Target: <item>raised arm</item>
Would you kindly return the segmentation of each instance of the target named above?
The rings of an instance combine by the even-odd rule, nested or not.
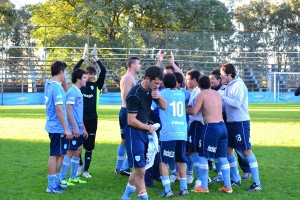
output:
[[[163,50],[159,50],[157,63],[156,64],[157,67],[163,68],[162,64],[164,56],[164,54]]]
[[[97,47],[95,43],[93,50],[92,53],[91,53],[94,60],[96,61],[100,68],[100,72],[98,76],[98,78],[96,82],[98,88],[100,91],[103,87],[105,79],[106,74],[106,70],[107,71],[105,66],[104,65],[100,60],[97,55]]]
[[[78,63],[74,66],[73,70],[79,69],[81,66],[83,62],[88,60],[88,45],[89,44],[85,43],[85,46],[82,58],[80,59]]]

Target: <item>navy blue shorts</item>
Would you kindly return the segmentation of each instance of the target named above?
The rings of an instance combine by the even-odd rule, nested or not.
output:
[[[193,121],[190,125],[188,132],[188,134],[186,152],[190,153],[194,152],[198,152],[199,150],[199,143],[200,137],[202,133],[203,125],[200,121]]]
[[[75,136],[73,139],[69,140],[65,140],[66,142],[64,146],[64,148],[67,152],[67,150],[72,150],[76,151],[78,148],[79,147],[84,143],[85,139],[83,135],[79,135],[81,136],[79,138],[75,138]]]
[[[88,138],[86,139],[85,140],[83,144],[84,149],[88,150],[86,151],[90,151],[94,150],[95,146],[96,132],[97,131],[98,119],[93,119],[95,120],[90,120],[84,121],[85,126],[86,130],[88,133]]]
[[[180,140],[174,140],[172,141],[159,141],[160,147],[160,162],[163,162],[167,164],[173,160],[175,156],[175,162],[187,163],[186,152],[186,141]]]
[[[228,147],[230,147],[234,148],[239,151],[243,151],[245,150],[252,149],[250,141],[250,121],[243,121],[241,122],[228,122],[226,123],[228,134]]]
[[[209,123],[204,125],[203,128],[203,133],[201,136],[200,141],[201,147],[199,153],[200,156],[208,158],[213,158],[211,159],[222,157],[227,157],[228,140],[227,131],[224,121],[219,123]]]
[[[49,134],[50,142],[50,156],[58,156],[65,155],[66,153],[63,148],[65,141],[65,134],[57,133],[47,133]]]
[[[124,131],[125,127],[127,124],[127,113],[126,108],[122,107],[121,108],[119,114],[119,122],[120,128],[121,138],[124,139],[125,139]]]
[[[142,168],[144,168],[146,164],[146,154],[148,150],[148,142],[149,144],[148,132],[144,130],[136,129],[130,126],[126,126],[125,128],[126,146],[128,159],[129,167]]]

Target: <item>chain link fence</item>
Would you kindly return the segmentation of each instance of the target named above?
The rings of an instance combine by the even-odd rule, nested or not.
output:
[[[243,77],[250,91],[263,91],[267,88],[266,74],[270,72],[300,72],[300,44],[299,33],[288,33],[281,35],[277,35],[271,32],[263,33],[225,32],[193,31],[149,30],[109,27],[92,27],[88,28],[76,27],[39,27],[26,26],[11,30],[1,28],[1,56],[2,60],[0,70],[1,93],[16,92],[43,92],[45,80],[50,77],[50,65],[57,60],[61,60],[67,62],[69,75],[76,62],[80,60],[85,43],[89,43],[90,51],[96,43],[102,59],[108,69],[106,84],[108,92],[118,91],[119,78],[126,72],[126,61],[129,56],[136,56],[140,58],[144,69],[149,66],[155,64],[157,60],[157,53],[161,48],[165,53],[164,65],[169,65],[170,51],[174,53],[176,61],[182,70],[197,69],[207,76],[211,70],[225,63],[231,62],[237,67],[239,76]],[[90,60],[84,66],[96,64]]]

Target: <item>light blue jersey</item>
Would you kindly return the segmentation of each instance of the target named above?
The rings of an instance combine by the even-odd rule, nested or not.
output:
[[[45,89],[44,96],[45,94],[46,114],[46,121],[45,130],[49,133],[57,133],[64,134],[64,130],[57,116],[55,106],[58,105],[62,105],[62,109],[64,113],[64,118],[67,123],[66,115],[65,98],[65,93],[60,83],[59,83],[55,81],[48,81],[45,85]]]
[[[72,113],[74,121],[75,124],[80,134],[83,134],[83,96],[81,92],[76,86],[73,86],[69,88],[66,96],[66,104],[71,104],[73,105],[72,109]],[[69,130],[73,133],[73,129],[70,123],[68,123]]]
[[[162,126],[162,128],[160,132],[160,136],[159,140],[161,141],[182,140],[186,141],[187,139],[187,123],[186,119],[185,100],[185,94],[181,91],[177,89],[173,89],[167,88],[163,90],[162,89],[161,94],[166,101],[167,102],[167,106],[165,110],[159,109],[159,116],[161,120]]]
[[[201,91],[199,87],[196,87],[191,93],[188,105],[192,107],[193,106],[194,106],[195,101],[196,97]],[[204,123],[204,121],[203,116],[201,110],[195,115],[189,115],[189,124],[193,122],[194,121],[200,121],[203,125]]]

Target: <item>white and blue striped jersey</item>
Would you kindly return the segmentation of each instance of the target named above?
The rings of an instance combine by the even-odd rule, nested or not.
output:
[[[55,81],[47,81],[45,85],[44,96],[45,94],[46,114],[46,121],[45,130],[49,133],[57,133],[64,134],[64,130],[57,116],[55,106],[58,105],[62,105],[62,109],[64,113],[64,118],[67,123],[66,113],[65,96],[66,98],[65,93],[60,83],[59,83]]]
[[[69,88],[66,96],[66,104],[71,104],[73,105],[72,109],[72,113],[74,121],[75,124],[80,134],[83,134],[83,96],[81,92],[76,86],[73,86]],[[68,121],[68,127],[71,132],[73,131],[73,129],[70,123]]]
[[[187,139],[187,123],[186,119],[185,100],[185,93],[177,89],[173,89],[167,88],[163,90],[162,89],[161,94],[166,101],[167,102],[167,106],[165,110],[159,109],[159,116],[162,124],[162,128],[160,132],[160,136],[159,140],[161,141],[182,140],[186,141]]]

